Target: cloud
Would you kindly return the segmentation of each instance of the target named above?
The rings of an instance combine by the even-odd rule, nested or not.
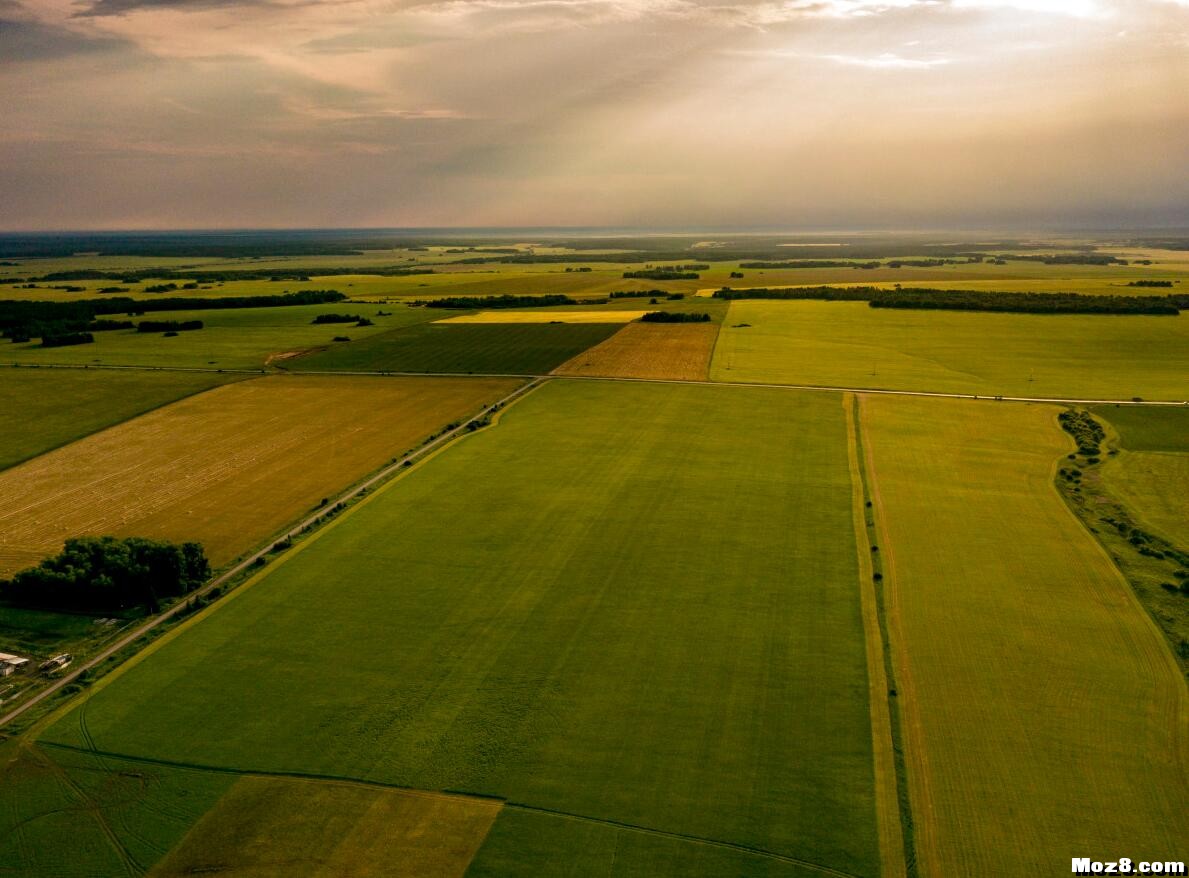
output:
[[[906,58],[893,53],[886,52],[875,56],[867,57],[838,54],[826,54],[818,57],[844,65],[861,67],[874,70],[927,70],[950,63],[950,59],[940,58],[928,59]]]

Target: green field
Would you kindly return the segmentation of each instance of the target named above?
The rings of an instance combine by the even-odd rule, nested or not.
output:
[[[1052,484],[1056,461],[1074,446],[1056,424],[1057,408],[917,398],[869,397],[862,400],[870,486],[882,533],[885,597],[906,750],[918,861],[922,878],[961,875],[1063,875],[1074,851],[1125,850],[1135,859],[1168,859],[1189,834],[1189,789],[1185,772],[1189,696],[1170,650],[1117,569],[1058,496]]]
[[[1081,315],[1042,315],[874,309],[862,303],[803,301],[735,301],[724,320],[711,369],[712,380],[780,383],[1037,397],[1117,399],[1189,399],[1189,314],[1172,317]]]
[[[513,856],[520,874],[576,874],[612,862],[621,874],[688,874],[693,867],[733,874],[802,875],[799,860],[866,877],[878,872],[867,677],[843,405],[836,394],[557,380],[527,396],[489,430],[473,435],[372,497],[195,623],[98,687],[45,734],[47,742],[201,766],[350,777],[417,788],[481,794],[510,800],[475,863],[480,875],[496,872]],[[696,539],[681,528],[700,521]]]
[[[1189,406],[1174,407],[1100,406],[1090,409],[1094,414],[1110,423],[1118,433],[1124,448],[1137,452],[1189,452]]]
[[[565,361],[609,337],[621,328],[622,324],[424,324],[378,335],[285,362],[285,368],[295,371],[323,370],[516,374],[545,374]],[[442,317],[442,312],[431,312],[434,318]]]
[[[161,333],[139,333],[135,330],[96,332],[94,344],[42,349],[37,340],[22,344],[0,343],[0,363],[40,364],[45,363],[134,365],[163,367],[260,368],[274,355],[340,344],[331,341],[336,335],[359,339],[432,318],[423,310],[394,305],[382,308],[391,316],[378,316],[379,306],[342,302],[325,305],[163,312],[153,312],[131,320],[203,320],[204,329],[182,332],[175,337],[166,337]],[[374,321],[374,326],[360,327],[350,324],[311,324],[317,314],[358,314]],[[110,319],[122,319],[119,314]]]
[[[60,369],[28,369],[0,368],[0,410],[6,414],[0,418],[0,470],[87,435],[186,396],[235,380],[236,376],[201,373]]]

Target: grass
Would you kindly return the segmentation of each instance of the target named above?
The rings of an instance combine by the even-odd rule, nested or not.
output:
[[[548,822],[555,859],[585,863],[591,820],[637,827],[618,859],[624,871],[684,874],[683,863],[731,863],[749,871],[796,874],[768,852],[868,876],[878,872],[870,718],[844,413],[839,396],[692,386],[553,381],[508,409],[492,429],[470,436],[365,501],[195,624],[176,630],[130,667],[98,684],[89,700],[47,732],[52,742],[190,763],[273,772],[297,771],[501,797],[519,806],[586,817]],[[542,853],[536,821],[497,824],[498,841],[479,860],[508,844]],[[681,524],[704,519],[709,508],[716,518],[692,540]],[[670,858],[664,852],[687,843],[700,851]]]
[[[557,367],[554,374],[678,380],[706,380],[718,326],[712,323],[667,324],[631,323],[609,338]]]
[[[322,305],[199,311],[151,312],[142,319],[161,320],[201,320],[206,325],[200,330],[183,332],[172,338],[159,333],[140,333],[133,329],[95,333],[94,344],[44,349],[37,340],[22,344],[0,343],[0,362],[139,365],[158,367],[200,367],[238,369],[263,367],[274,355],[335,345],[336,335],[358,339],[430,319],[434,316],[421,309],[385,305],[391,316],[378,316],[378,306],[344,302]],[[317,314],[357,313],[373,321],[375,325],[361,328],[352,324],[311,324]]]
[[[1186,513],[1186,499],[1189,495],[1189,453],[1151,452],[1124,452],[1102,464],[1102,478],[1107,489],[1124,502],[1140,521],[1183,550],[1189,550],[1189,517]]]
[[[0,512],[0,574],[12,572],[57,551],[65,537],[88,534],[134,535],[201,542],[215,565],[222,564],[262,542],[315,505],[413,447],[444,424],[466,417],[510,391],[516,384],[509,380],[405,379],[277,376],[232,384],[155,411],[0,473],[0,494],[7,500]]]
[[[1090,409],[1094,414],[1110,423],[1118,433],[1123,447],[1134,452],[1189,452],[1189,406],[1180,407],[1100,406]]]
[[[920,875],[1051,874],[1064,870],[1075,850],[1128,850],[1135,859],[1164,859],[1189,832],[1189,796],[1185,773],[1187,693],[1171,653],[1117,569],[1065,506],[1051,484],[1057,463],[1073,446],[1056,425],[1057,408],[885,397],[864,398],[862,409],[872,494],[882,535],[880,542],[899,705],[903,719]]]
[[[0,369],[0,410],[8,414],[0,419],[0,470],[160,406],[233,380],[236,376],[214,374],[64,369],[8,369]]]
[[[287,362],[285,367],[295,370],[320,370],[524,374],[544,374],[591,346],[604,340],[620,328],[617,324],[562,324],[511,323],[462,325],[426,324],[383,334]]]
[[[1189,399],[1189,314],[1173,317],[1077,315],[1030,315],[913,311],[869,308],[864,303],[734,301],[720,333],[710,377],[724,381],[765,382],[1038,397]]]

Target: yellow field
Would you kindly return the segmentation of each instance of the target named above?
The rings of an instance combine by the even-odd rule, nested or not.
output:
[[[709,323],[667,324],[631,323],[610,338],[571,359],[554,370],[554,374],[680,380],[706,380],[715,340],[718,334],[718,325]]]
[[[642,310],[616,311],[609,310],[569,311],[517,311],[496,310],[456,316],[435,321],[437,323],[480,323],[484,324],[497,323],[628,323],[638,319],[648,312]]]
[[[1168,452],[1139,452],[1121,451],[1117,457],[1111,458],[1103,464],[1102,477],[1107,487],[1140,519],[1162,536],[1183,548],[1189,548],[1189,518],[1186,514],[1189,491],[1189,454]]]
[[[990,406],[970,401],[864,397],[861,414],[884,571],[885,602],[902,722],[920,876],[1060,874],[1069,868],[1070,858],[1107,850],[1138,859],[1169,859],[1189,835],[1189,776],[1186,772],[1188,691],[1165,641],[1105,553],[1061,501],[1052,483],[1056,463],[1073,445],[1056,425],[1057,408],[1042,406]]]
[[[253,878],[299,873],[308,877],[408,875],[420,878],[461,878],[502,808],[497,801],[450,795],[386,789],[348,783],[248,776],[238,780],[150,874],[154,878],[175,878],[207,873]]]
[[[466,378],[277,377],[229,385],[157,410],[48,453],[0,474],[0,576],[34,563],[57,550],[66,537],[93,534],[135,535],[202,542],[215,565],[226,562],[271,536],[319,502],[405,452],[443,424],[468,416],[510,391],[518,382],[506,379]]]

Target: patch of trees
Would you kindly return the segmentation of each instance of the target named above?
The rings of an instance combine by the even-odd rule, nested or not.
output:
[[[582,273],[587,272],[591,272],[594,270],[588,266],[583,266],[576,268],[571,267],[567,266],[565,270],[566,273],[575,272]]]
[[[60,333],[49,333],[42,335],[40,347],[47,348],[70,346],[93,343],[95,337],[89,332],[62,332]]]
[[[168,320],[166,321],[141,321],[137,326],[137,331],[141,333],[158,332],[172,333],[199,330],[205,326],[202,320],[176,321]]]
[[[645,291],[616,291],[609,294],[609,299],[640,298],[648,298],[666,296],[666,291],[656,289]]]
[[[677,269],[661,268],[654,268],[635,271],[628,271],[623,273],[623,279],[646,279],[666,281],[679,280],[695,280],[701,277],[697,272]]]
[[[143,606],[154,612],[158,610],[162,599],[183,595],[200,586],[210,576],[210,567],[201,544],[190,542],[178,544],[135,537],[117,538],[108,536],[68,539],[62,552],[14,575],[11,580],[0,581],[0,596],[10,603],[21,606],[77,611],[111,611]]]
[[[1091,265],[1095,266],[1118,265],[1127,265],[1128,261],[1110,255],[1095,253],[1066,253],[1062,254],[1000,254],[997,258],[1001,260],[1029,261],[1038,262],[1048,265]]]
[[[171,311],[274,307],[332,303],[345,300],[346,296],[335,290],[312,290],[281,295],[233,297],[175,297],[152,300],[136,300],[124,297],[57,302],[18,300],[0,300],[0,337],[13,339],[38,337],[88,331],[90,323],[102,315]]]
[[[852,261],[826,260],[788,260],[786,261],[760,261],[739,263],[741,268],[750,269],[816,269],[839,268],[856,268],[871,269],[880,267],[880,263],[876,261],[859,263]]]
[[[1173,282],[1169,280],[1138,280],[1127,283],[1127,287],[1156,288],[1172,288]]]
[[[97,289],[97,292],[102,293],[117,293],[128,292],[130,288],[117,286],[110,286]]]
[[[658,311],[645,313],[640,319],[644,322],[657,323],[691,323],[710,322],[710,314],[703,313]]]
[[[550,294],[538,296],[522,295],[518,296],[510,295],[474,297],[458,296],[432,300],[420,301],[413,303],[432,308],[455,309],[494,309],[575,305],[580,303],[567,295],[559,294]]]
[[[329,313],[317,315],[310,323],[317,325],[326,324],[341,324],[350,323],[364,325],[362,321],[366,319],[357,314],[349,314]],[[370,325],[372,321],[368,321],[366,325]]]
[[[1058,417],[1061,427],[1074,438],[1078,445],[1078,453],[1090,458],[1097,458],[1101,455],[1100,446],[1105,440],[1105,432],[1102,426],[1094,417],[1084,410],[1069,410],[1061,413]]]
[[[91,280],[113,280],[128,284],[139,283],[148,280],[179,281],[197,284],[229,282],[245,280],[297,281],[308,282],[313,276],[371,275],[378,276],[408,276],[434,273],[433,268],[413,268],[405,266],[353,267],[312,266],[292,269],[258,269],[222,270],[168,269],[156,268],[117,272],[94,269],[76,269],[49,273],[37,278],[29,279],[45,282]],[[154,289],[146,289],[146,292],[159,292]]]
[[[1104,314],[1177,315],[1181,308],[1189,307],[1189,295],[1151,296],[1121,296],[1050,293],[942,290],[926,288],[899,288],[890,290],[867,286],[857,287],[818,286],[793,288],[763,288],[740,290],[724,287],[714,293],[714,297],[728,300],[751,299],[851,301],[867,301],[872,308],[926,309],[1051,314]]]
[[[164,284],[158,284],[144,287],[144,292],[149,293],[163,293],[175,291],[179,288],[176,283],[166,283]]]
[[[87,330],[91,332],[110,331],[129,329],[133,328],[133,321],[119,320],[100,319],[95,320],[88,324]]]

